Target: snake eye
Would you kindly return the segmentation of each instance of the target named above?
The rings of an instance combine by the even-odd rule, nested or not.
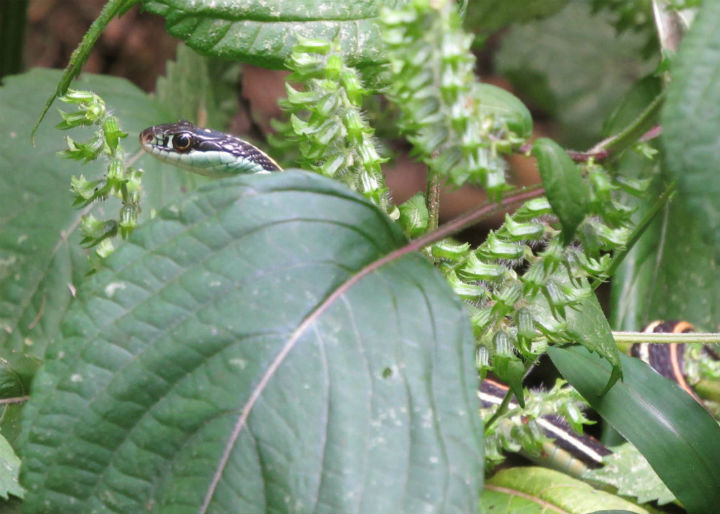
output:
[[[172,142],[174,150],[181,152],[185,152],[189,150],[191,145],[192,137],[190,134],[183,132],[173,136]]]

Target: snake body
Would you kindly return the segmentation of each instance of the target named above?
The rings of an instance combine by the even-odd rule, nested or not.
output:
[[[182,120],[178,122],[156,125],[143,130],[139,137],[142,148],[156,158],[192,172],[211,177],[222,177],[240,174],[267,173],[283,170],[274,160],[255,146],[235,136],[209,129],[195,126],[189,121]]]

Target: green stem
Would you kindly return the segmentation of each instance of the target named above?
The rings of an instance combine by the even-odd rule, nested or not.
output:
[[[700,343],[705,344],[720,343],[720,333],[657,333],[629,332],[619,331],[617,332],[612,332],[614,339],[619,344],[649,343],[662,344],[691,343]]]
[[[632,145],[642,137],[653,125],[656,115],[663,103],[664,97],[664,93],[659,93],[637,118],[619,133],[599,143],[588,152],[589,154],[605,152],[609,155],[616,155]]]
[[[47,101],[31,133],[31,139],[34,145],[36,131],[56,98],[65,94],[71,82],[80,72],[83,65],[86,61],[95,43],[106,27],[115,16],[121,16],[131,8],[140,2],[140,0],[109,0],[103,8],[97,19],[93,22],[80,43],[71,56],[70,60],[57,86],[56,90]]]
[[[428,211],[428,231],[432,231],[438,228],[439,222],[439,215],[440,203],[439,199],[440,189],[440,183],[439,176],[431,170],[428,170],[428,175],[426,197],[426,203]]]
[[[513,396],[512,390],[508,390],[503,399],[501,403],[490,418],[485,424],[484,430],[488,430],[508,409],[508,407]]]

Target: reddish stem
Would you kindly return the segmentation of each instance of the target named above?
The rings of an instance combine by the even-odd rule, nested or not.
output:
[[[571,150],[565,150],[574,162],[586,162],[591,159],[598,161],[606,160],[612,155],[610,151],[603,147],[613,141],[613,137],[601,142],[589,151],[584,152]],[[662,131],[662,127],[658,125],[650,129],[637,140],[641,142],[645,142],[659,137]],[[518,148],[518,153],[529,153],[532,149],[532,143],[527,143]]]

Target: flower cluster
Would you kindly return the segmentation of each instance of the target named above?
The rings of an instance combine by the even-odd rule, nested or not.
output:
[[[588,210],[571,244],[562,244],[559,224],[546,197],[530,200],[511,215],[506,215],[505,223],[496,231],[491,231],[486,240],[475,249],[449,241],[442,241],[434,245],[431,250],[454,291],[468,302],[479,348],[478,367],[482,370],[492,369],[501,379],[518,384],[527,369],[545,349],[549,342],[567,340],[566,319],[569,309],[573,309],[592,294],[591,280],[604,280],[612,262],[612,253],[625,247],[632,233],[630,200],[648,187],[645,182],[612,176],[603,168],[591,162],[584,167],[584,177],[590,192]]]
[[[396,220],[400,211],[391,203],[380,165],[387,160],[378,155],[373,139],[373,131],[363,117],[362,110],[363,99],[367,94],[355,69],[345,65],[342,55],[337,45],[328,41],[304,39],[299,42],[286,63],[288,68],[293,71],[288,81],[302,84],[301,90],[295,88],[288,83],[286,87],[288,98],[280,103],[284,110],[290,113],[290,123],[276,125],[284,139],[298,145],[301,156],[298,164],[323,175],[341,180],[353,189],[363,194]]]
[[[491,197],[498,198],[507,187],[505,183],[506,164],[501,154],[521,144],[529,134],[531,126],[530,116],[522,114],[523,122],[514,123],[500,113],[490,91],[491,86],[478,84],[473,71],[475,60],[470,50],[473,37],[462,30],[461,22],[454,3],[448,0],[413,0],[400,10],[383,10],[381,17],[392,77],[387,92],[390,99],[398,106],[400,113],[400,127],[414,147],[415,154],[427,164],[431,173],[454,185],[461,185],[467,182],[483,185]]]
[[[125,239],[136,226],[139,206],[142,171],[125,166],[120,140],[128,135],[119,128],[117,118],[108,113],[104,101],[93,92],[69,90],[60,100],[75,106],[76,111],[68,113],[60,111],[62,121],[58,124],[58,128],[65,130],[83,126],[95,126],[96,130],[87,142],[78,142],[67,136],[67,149],[61,152],[62,156],[84,162],[95,160],[103,156],[108,159],[106,176],[101,179],[89,181],[83,175],[71,177],[71,186],[75,205],[85,207],[98,200],[103,200],[111,196],[120,198],[122,205],[120,210],[119,219],[98,220],[92,215],[84,216],[81,225],[84,237],[82,243],[91,246],[97,246],[96,252],[102,257],[106,256],[114,250],[110,239],[119,233]]]

